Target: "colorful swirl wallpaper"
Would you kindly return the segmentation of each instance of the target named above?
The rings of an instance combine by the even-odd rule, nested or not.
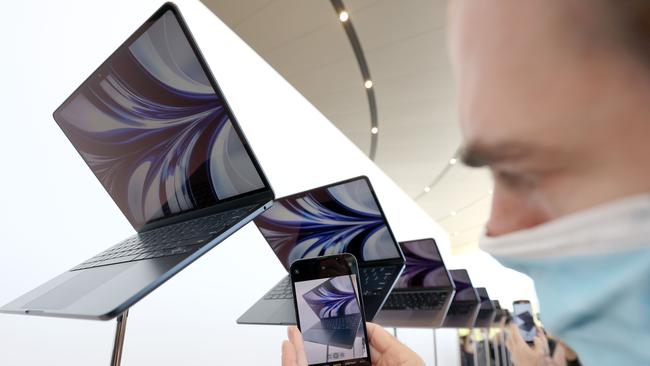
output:
[[[390,234],[387,225],[365,180],[361,179],[329,187],[312,190],[300,197],[283,198],[276,201],[273,206],[255,219],[256,224],[286,268],[289,268],[292,262],[299,259],[344,253],[351,253],[360,261],[368,261],[395,258],[399,257],[397,245]]]
[[[224,101],[214,90],[173,13],[169,11],[154,23],[129,46],[120,48],[68,101],[55,115],[59,125],[134,227],[138,228],[148,222],[158,218],[212,205],[220,200],[263,188],[264,184],[230,119]]]
[[[438,250],[435,241],[427,239],[399,243],[406,260],[406,266],[396,284],[396,288],[426,288],[446,286],[452,285]]]
[[[303,295],[304,299],[320,320],[321,319],[340,317],[347,315],[361,314],[358,303],[351,277],[346,275],[331,278]]]

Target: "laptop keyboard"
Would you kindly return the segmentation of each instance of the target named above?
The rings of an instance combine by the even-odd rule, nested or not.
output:
[[[293,297],[292,289],[291,284],[290,277],[288,276],[282,279],[275,287],[266,294],[264,298],[265,300],[286,299],[292,299]]]
[[[383,307],[384,310],[440,310],[444,304],[448,293],[446,292],[392,292]]]
[[[379,295],[383,293],[393,277],[395,273],[392,268],[384,267],[375,267],[369,268],[363,267],[359,269],[360,273],[362,292],[363,296]],[[264,300],[287,299],[292,299],[293,295],[289,275],[280,281],[277,285],[264,296]]]
[[[450,315],[465,315],[475,310],[477,305],[476,303],[470,303],[452,303],[452,305],[448,311],[449,316]]]
[[[202,217],[196,219],[162,227],[134,235],[103,252],[93,257],[72,269],[78,270],[140,260],[178,255],[193,252],[209,242],[249,213],[258,205],[251,205],[232,210]]]
[[[362,296],[372,296],[381,295],[386,292],[386,287],[391,286],[395,276],[395,266],[382,266],[380,267],[363,267],[359,268],[359,273],[361,280]]]
[[[320,319],[323,328],[331,330],[344,330],[357,329],[359,325],[361,317],[358,315],[354,316],[349,316],[333,318],[328,318]]]

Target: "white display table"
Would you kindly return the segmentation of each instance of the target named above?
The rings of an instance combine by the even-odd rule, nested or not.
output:
[[[0,63],[3,115],[0,154],[2,160],[0,229],[0,303],[5,303],[134,232],[54,122],[50,114],[125,38],[162,4],[158,1],[15,1],[5,5],[0,30],[4,50]],[[444,255],[449,256],[449,238],[428,216],[337,129],[227,27],[197,0],[177,2],[244,130],[278,196],[362,174],[370,176],[398,240],[435,237]],[[286,327],[237,325],[234,320],[285,274],[282,267],[253,224],[248,225],[132,308],[130,312],[123,359],[123,365],[271,365],[280,363],[280,347]],[[86,321],[0,314],[0,365],[109,365],[115,322]],[[400,338],[433,364],[431,330],[399,330]],[[456,364],[458,347],[453,330],[437,333],[440,365]]]

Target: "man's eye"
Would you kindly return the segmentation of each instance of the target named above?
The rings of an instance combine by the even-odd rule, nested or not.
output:
[[[536,184],[536,179],[533,177],[528,175],[516,173],[505,171],[497,171],[496,176],[497,180],[507,186],[514,189],[529,189],[533,188]]]

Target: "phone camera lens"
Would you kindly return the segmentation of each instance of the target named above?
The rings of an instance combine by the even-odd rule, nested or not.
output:
[[[297,274],[299,274],[299,270],[298,269],[294,269],[294,273]]]
[[[327,268],[325,266],[321,266],[321,270],[325,270]]]

